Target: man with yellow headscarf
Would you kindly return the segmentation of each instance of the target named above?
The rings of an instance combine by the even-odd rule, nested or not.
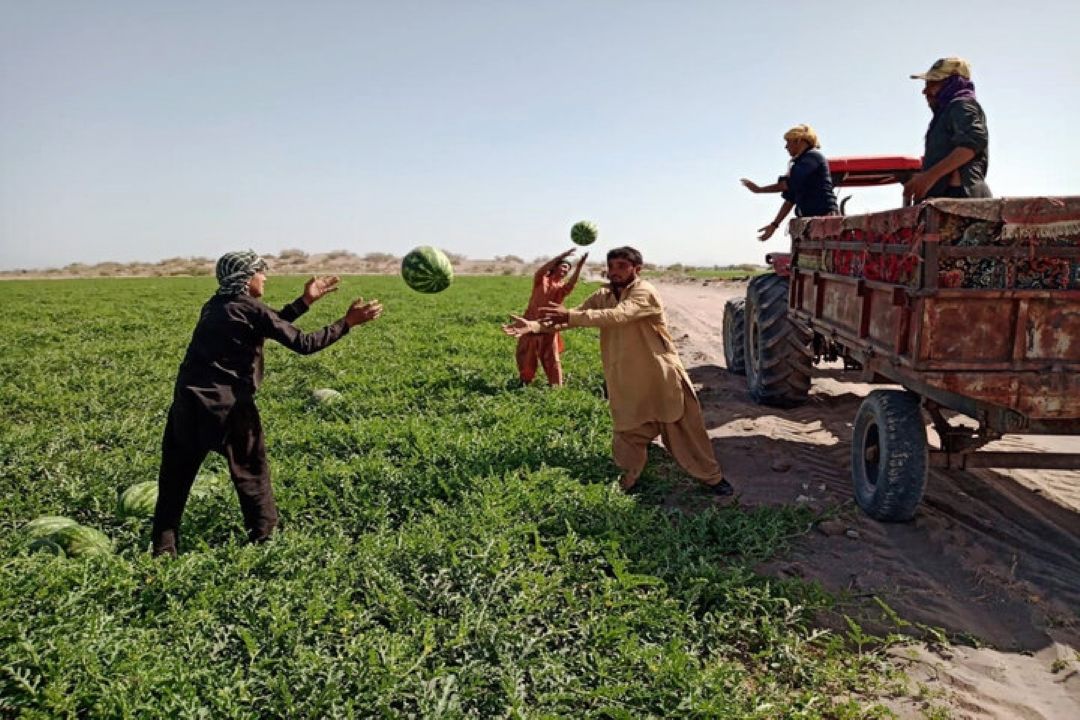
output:
[[[778,179],[777,183],[762,187],[745,178],[741,178],[741,183],[754,193],[764,193],[781,192],[784,202],[773,222],[759,229],[759,240],[767,241],[794,207],[797,217],[806,217],[838,214],[838,207],[827,159],[819,150],[820,144],[816,132],[808,124],[794,126],[784,134],[785,146],[791,158],[788,173]]]

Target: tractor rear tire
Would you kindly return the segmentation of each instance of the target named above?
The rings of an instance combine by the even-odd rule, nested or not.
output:
[[[788,279],[769,272],[754,278],[749,284],[745,306],[745,365],[750,396],[756,403],[779,407],[791,407],[804,403],[808,397],[811,381],[812,356],[812,331],[790,320],[788,313]]]
[[[730,299],[725,303],[723,318],[723,347],[726,366],[729,373],[737,375],[746,375],[745,340],[745,298]]]
[[[897,390],[874,390],[865,399],[857,412],[852,439],[851,469],[856,503],[871,517],[883,522],[903,522],[912,519],[924,493],[927,478],[928,450],[925,425],[922,415],[919,395]]]

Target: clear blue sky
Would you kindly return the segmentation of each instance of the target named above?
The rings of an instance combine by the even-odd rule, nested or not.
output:
[[[477,259],[512,253],[529,259],[565,249],[571,223],[590,218],[601,228],[599,251],[616,244],[635,244],[651,262],[718,264],[752,261],[786,244],[779,235],[763,247],[753,230],[771,219],[780,202],[776,196],[751,195],[737,183],[741,175],[769,183],[786,168],[781,134],[800,121],[816,126],[828,155],[919,154],[929,112],[911,75],[945,54],[969,58],[991,133],[990,185],[997,195],[1080,194],[1080,2],[768,2],[585,0],[558,2],[453,0],[362,2],[0,0],[0,268],[61,266],[70,262],[154,260],[250,247],[268,254],[285,249],[405,252],[417,244],[433,244]],[[899,204],[899,189],[856,192],[848,211],[884,209]]]

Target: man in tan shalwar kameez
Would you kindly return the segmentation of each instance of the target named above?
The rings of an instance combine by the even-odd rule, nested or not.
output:
[[[600,347],[614,428],[613,449],[614,461],[624,472],[619,484],[627,492],[634,487],[646,464],[648,445],[659,435],[667,449],[686,472],[720,495],[730,495],[734,490],[724,479],[705,428],[700,406],[666,325],[662,302],[655,287],[639,277],[643,262],[641,254],[632,247],[611,249],[607,257],[609,284],[596,291],[576,309],[568,310],[561,305],[550,305],[543,309],[539,321],[512,316],[514,321],[503,328],[505,333],[517,337],[575,327],[596,327],[600,329]]]

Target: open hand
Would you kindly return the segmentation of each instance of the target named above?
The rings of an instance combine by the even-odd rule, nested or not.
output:
[[[752,192],[757,193],[762,192],[762,188],[752,181],[746,178],[741,178],[740,181],[741,184]]]
[[[338,276],[312,276],[305,284],[303,294],[303,298],[306,304],[310,305],[324,296],[337,290],[338,286],[340,280]]]
[[[758,240],[763,242],[769,239],[774,233],[778,226],[776,224],[770,223],[770,224],[758,229],[759,234],[758,236]]]
[[[540,308],[539,312],[543,323],[551,325],[564,325],[568,323],[569,319],[569,315],[568,311],[564,305],[555,303],[550,303]]]
[[[512,322],[501,326],[504,334],[514,337],[521,337],[539,331],[539,323],[535,321],[531,321],[519,316],[510,315]]]
[[[344,318],[350,327],[366,323],[376,319],[382,314],[383,307],[378,300],[373,300],[365,302],[362,298],[357,298],[349,307]]]

